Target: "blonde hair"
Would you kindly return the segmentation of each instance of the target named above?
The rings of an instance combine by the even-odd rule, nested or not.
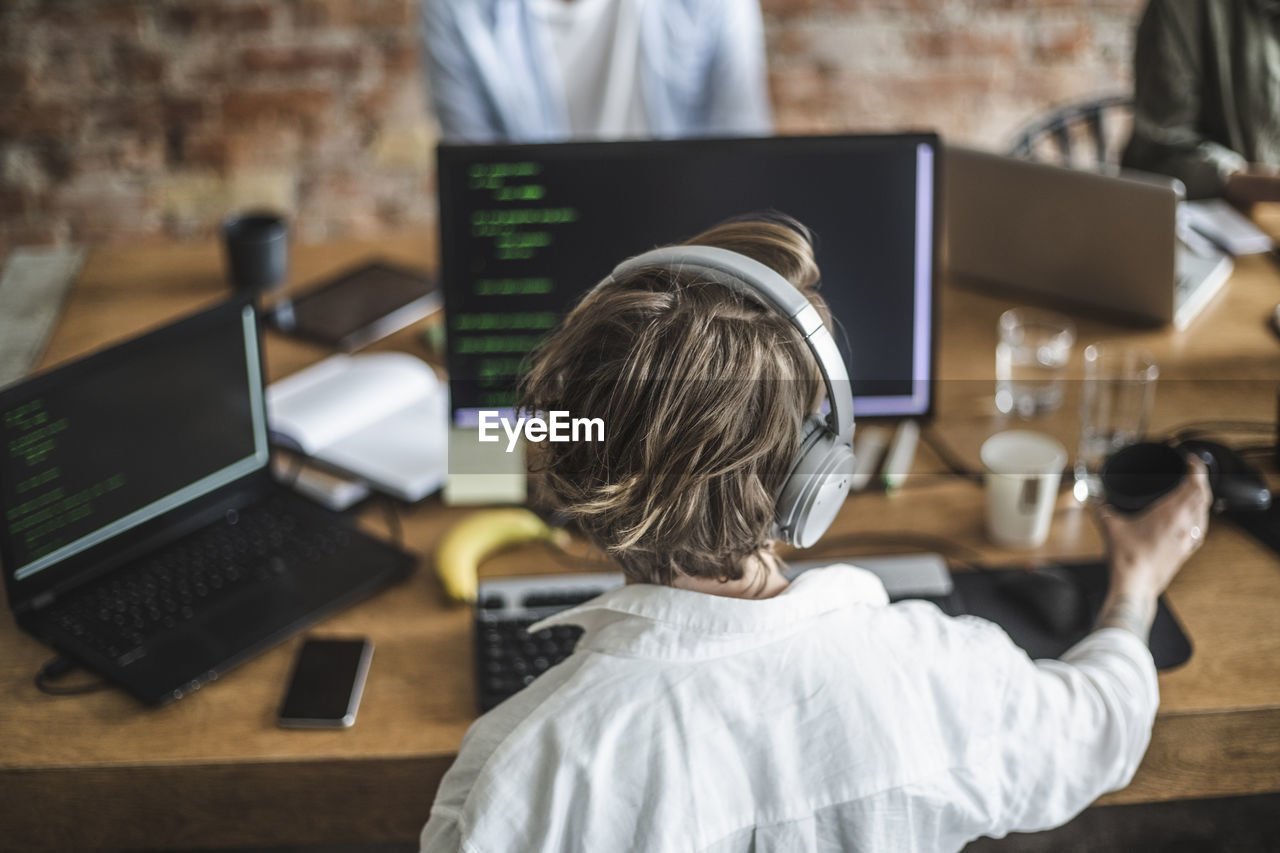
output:
[[[542,494],[637,581],[669,585],[679,575],[724,580],[740,580],[748,560],[770,546],[776,499],[796,453],[803,421],[821,397],[822,381],[813,357],[793,324],[761,303],[690,272],[650,266],[591,290],[536,353],[521,387],[520,408],[530,411],[568,410],[572,416],[604,419],[604,442],[542,443],[530,458]],[[806,295],[830,326],[827,308],[816,292],[819,275],[806,229],[791,220],[729,221],[686,242],[730,249],[770,266]]]

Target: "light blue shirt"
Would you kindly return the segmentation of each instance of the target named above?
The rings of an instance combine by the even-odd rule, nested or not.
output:
[[[525,0],[423,0],[421,23],[425,62],[432,99],[445,142],[529,142],[562,141],[572,137],[564,93],[545,34]],[[657,137],[764,135],[772,130],[767,90],[762,21],[757,0],[642,0],[639,5],[641,93],[652,134]]]

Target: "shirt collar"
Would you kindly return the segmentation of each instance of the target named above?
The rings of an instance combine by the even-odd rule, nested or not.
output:
[[[747,600],[649,584],[633,584],[609,592],[583,604],[544,619],[529,628],[531,632],[556,625],[573,624],[585,629],[577,648],[641,657],[690,658],[717,656],[765,644],[800,629],[824,614],[857,606],[884,606],[889,599],[879,578],[867,571],[844,563],[804,572],[779,595],[763,600]]]

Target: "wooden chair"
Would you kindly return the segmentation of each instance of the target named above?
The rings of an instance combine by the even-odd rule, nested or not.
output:
[[[1060,106],[1024,126],[1015,136],[1010,152],[1015,157],[1052,162],[1075,168],[1110,169],[1118,166],[1121,150],[1128,138],[1132,125],[1132,98],[1129,94],[1104,96]]]

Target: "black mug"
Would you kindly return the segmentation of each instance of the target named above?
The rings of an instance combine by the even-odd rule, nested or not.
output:
[[[1187,474],[1187,456],[1185,452],[1168,444],[1156,442],[1140,442],[1118,449],[1106,459],[1099,473],[1106,502],[1121,512],[1134,513],[1141,511],[1178,487]]]
[[[286,280],[288,269],[288,224],[283,217],[267,211],[255,211],[229,217],[222,226],[228,277],[235,290],[259,293],[280,285]]]

